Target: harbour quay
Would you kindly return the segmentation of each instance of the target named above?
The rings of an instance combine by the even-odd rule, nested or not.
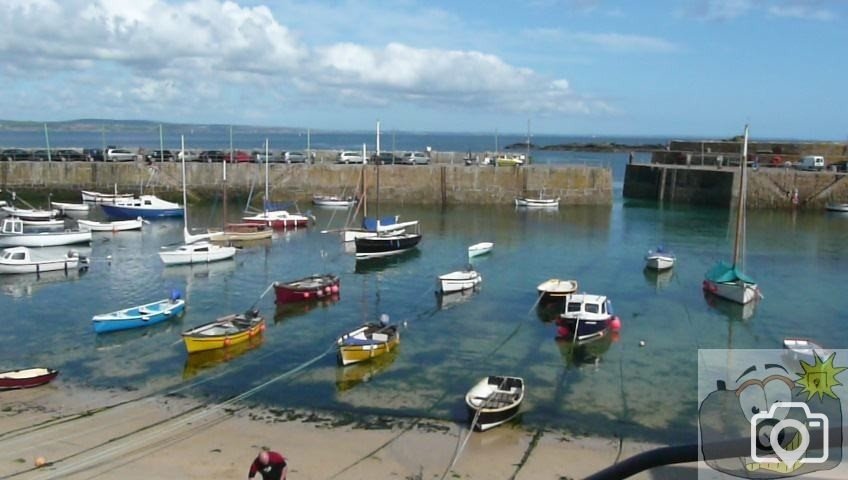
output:
[[[824,209],[827,203],[848,203],[848,175],[845,171],[848,145],[834,142],[751,142],[748,149],[747,168],[747,208],[784,209]],[[734,141],[684,141],[670,142],[667,150],[653,152],[650,163],[635,163],[626,165],[623,192],[625,198],[652,200],[662,203],[674,203],[725,207],[735,205],[740,177],[741,143]],[[809,156],[824,157],[821,167],[808,167],[802,159]]]
[[[270,199],[274,201],[309,201],[314,194],[354,195],[363,178],[370,198],[379,195],[380,199],[389,203],[446,205],[457,204],[512,204],[516,196],[560,196],[560,205],[613,205],[613,181],[611,167],[583,165],[530,165],[503,167],[442,163],[432,163],[428,165],[348,165],[318,162],[311,164],[267,164]],[[179,199],[182,193],[181,162],[46,162],[16,161],[0,163],[0,188],[4,191],[51,193],[58,198],[71,195],[78,196],[80,190],[135,192],[155,193],[161,197]],[[190,201],[217,198],[224,189],[222,163],[186,162],[186,185]],[[229,196],[264,195],[265,163],[226,163],[226,186]]]

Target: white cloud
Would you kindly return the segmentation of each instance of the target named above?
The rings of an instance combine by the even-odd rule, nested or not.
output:
[[[795,5],[779,5],[771,6],[768,10],[769,14],[776,17],[782,17],[821,21],[830,21],[836,18],[835,14],[827,9],[819,8],[815,8],[809,5],[797,4]]]
[[[823,6],[828,0],[703,0],[688,9],[689,14],[708,20],[730,20],[750,14],[763,14],[774,17],[782,17],[820,21],[829,21],[835,19],[837,15]]]

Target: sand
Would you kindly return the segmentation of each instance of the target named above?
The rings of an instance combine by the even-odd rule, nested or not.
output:
[[[429,419],[397,418],[370,419],[357,425],[341,425],[331,413],[264,409],[232,403],[204,405],[186,397],[145,395],[138,392],[85,390],[56,382],[34,389],[0,392],[0,478],[31,479],[207,479],[246,478],[249,464],[261,448],[271,448],[284,454],[289,460],[289,479],[553,479],[580,478],[638,452],[657,447],[647,444],[599,438],[577,438],[553,431],[528,431],[508,425],[469,435],[466,426]],[[691,466],[658,469],[635,478],[696,478],[696,470]],[[39,468],[34,465],[39,456],[47,463]]]

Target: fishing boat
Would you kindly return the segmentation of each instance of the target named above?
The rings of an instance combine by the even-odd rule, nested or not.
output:
[[[549,198],[551,197],[544,197],[541,193],[538,198],[523,196],[515,198],[515,207],[541,208],[558,208],[560,200],[560,197]]]
[[[323,195],[315,194],[312,198],[312,203],[317,206],[326,207],[339,207],[348,208],[352,206],[356,203],[356,199],[351,196],[344,197],[335,195]]]
[[[217,319],[213,321],[185,331],[181,335],[188,353],[224,348],[239,344],[247,341],[254,337],[263,333],[265,329],[265,319],[260,314],[258,310],[252,309],[243,314],[231,314]]]
[[[385,354],[398,347],[400,340],[400,333],[395,325],[388,325],[388,317],[384,315],[379,323],[367,323],[341,336],[337,340],[339,362],[343,366],[368,360]]]
[[[746,166],[747,162],[740,161],[740,173],[732,263],[720,261],[710,270],[706,274],[702,286],[704,290],[719,297],[744,305],[761,297],[761,293],[755,280],[744,273],[744,259],[746,224],[746,208],[747,185]],[[741,158],[747,158],[748,134],[748,128],[746,124],[744,132]]]
[[[146,304],[132,307],[108,313],[95,315],[92,318],[93,328],[96,333],[101,333],[150,326],[177,317],[185,310],[185,300],[181,298],[179,292],[173,292],[169,298]]]
[[[537,290],[539,297],[539,303],[546,303],[561,302],[565,300],[571,295],[577,291],[579,286],[577,280],[566,280],[555,278],[551,278],[541,283],[537,286]]]
[[[440,293],[444,294],[448,294],[472,289],[478,286],[482,281],[482,275],[470,268],[465,270],[451,272],[438,277],[439,287]]]
[[[469,415],[469,419],[473,430],[482,432],[503,424],[514,418],[518,413],[525,394],[525,385],[523,379],[519,377],[501,376],[487,376],[478,381],[467,393],[465,399]]]
[[[491,252],[495,244],[491,242],[481,242],[476,244],[475,244],[468,247],[468,255],[469,259],[475,257],[487,254]]]
[[[94,191],[81,190],[82,202],[107,203],[113,203],[117,200],[126,200],[131,199],[135,196],[130,193],[124,193],[118,194],[116,188],[115,193],[102,193]]]
[[[184,215],[184,209],[182,205],[162,199],[154,195],[145,194],[138,197],[130,198],[116,198],[112,203],[100,203],[101,208],[108,217],[117,219],[154,218],[177,217]]]
[[[77,229],[68,229],[61,231],[34,231],[36,232],[25,231],[23,221],[18,218],[4,218],[0,229],[0,247],[22,246],[27,247],[41,247],[67,245],[81,243],[86,243],[91,241],[91,232]]]
[[[388,233],[370,237],[355,238],[356,260],[383,257],[398,254],[414,248],[418,245],[422,237],[420,233]]]
[[[275,295],[277,304],[315,300],[326,298],[339,294],[340,290],[340,282],[338,276],[330,274],[324,274],[322,275],[314,275],[288,282],[274,282]]]
[[[565,310],[559,317],[557,321],[559,326],[558,335],[565,337],[569,336],[575,341],[582,341],[605,334],[608,329],[615,331],[620,328],[620,319],[613,314],[611,302],[606,296],[582,293],[570,295],[566,302]]]
[[[141,230],[145,221],[142,217],[137,217],[136,219],[107,222],[100,222],[82,219],[76,220],[80,228],[89,230],[93,232],[113,232],[135,230]]]
[[[38,367],[34,368],[23,369],[0,372],[0,390],[18,389],[36,387],[50,382],[57,376],[59,372],[51,368]]]
[[[645,256],[646,268],[654,270],[666,270],[672,268],[676,260],[676,256],[671,252],[667,250],[662,246],[658,246],[655,250],[649,250]]]
[[[10,274],[33,273],[39,274],[44,272],[62,270],[66,272],[78,268],[81,263],[87,264],[88,259],[80,256],[78,251],[70,250],[64,255],[57,256],[34,251],[26,247],[12,247],[4,249],[0,255],[0,274]]]

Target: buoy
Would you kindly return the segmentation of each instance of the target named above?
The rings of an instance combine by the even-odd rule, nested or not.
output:
[[[611,320],[610,324],[610,328],[615,332],[620,331],[621,327],[621,321],[619,317],[615,316]]]
[[[643,340],[640,340],[639,345],[640,347],[644,347],[646,344],[647,343]]]
[[[331,291],[334,293],[338,293],[340,291],[340,287],[337,285],[332,285],[331,287]]]
[[[225,347],[231,345],[231,341],[229,337],[228,337],[224,339],[223,343]]]
[[[560,337],[565,337],[569,336],[570,332],[569,328],[565,326],[559,326],[557,329],[557,335]]]
[[[326,294],[330,294],[332,292],[332,288],[330,286],[326,286],[328,287],[325,287],[325,292]]]
[[[306,299],[310,298],[310,293],[308,292],[304,292],[303,294],[303,298]]]
[[[324,293],[323,294],[323,290],[319,289],[315,291],[317,292],[316,293],[318,297],[322,297]]]
[[[41,467],[45,465],[46,464],[46,460],[45,457],[41,456],[35,458],[34,463],[36,467]]]

